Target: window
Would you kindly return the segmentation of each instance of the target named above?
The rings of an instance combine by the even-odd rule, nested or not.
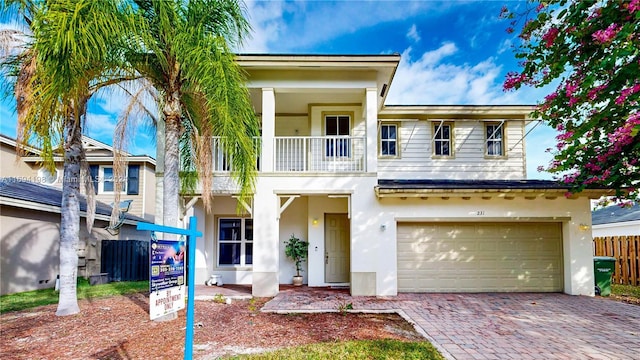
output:
[[[113,166],[107,165],[90,165],[89,167],[91,179],[93,183],[95,192],[96,194],[103,193],[113,193],[115,189],[116,181],[114,177],[114,171]],[[140,173],[140,165],[129,165],[125,171],[125,177],[126,181],[122,179],[122,192],[124,192],[128,195],[139,195]]]
[[[433,137],[433,156],[452,156],[452,125],[449,123],[438,122],[434,122],[433,125],[434,136]]]
[[[380,130],[380,156],[397,156],[397,124],[382,124]]]
[[[348,115],[327,115],[325,118],[325,135],[329,137],[326,141],[326,157],[350,157],[350,139],[348,138],[350,134],[350,121],[351,117]],[[344,139],[340,137],[345,137]]]
[[[253,220],[240,218],[219,218],[218,239],[218,266],[230,266],[234,265],[241,266],[245,266],[252,265],[253,243]]]
[[[114,177],[114,171],[113,167],[109,166],[100,166],[100,179],[103,180],[99,182],[99,193],[111,193],[115,191],[116,181]],[[126,191],[126,183],[122,183],[122,191]]]
[[[504,156],[504,142],[503,140],[504,136],[502,123],[485,123],[486,151],[485,155],[490,156]]]

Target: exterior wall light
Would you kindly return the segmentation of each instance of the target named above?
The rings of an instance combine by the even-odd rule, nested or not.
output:
[[[582,231],[586,231],[590,230],[591,226],[586,224],[581,223],[579,226],[579,229]]]

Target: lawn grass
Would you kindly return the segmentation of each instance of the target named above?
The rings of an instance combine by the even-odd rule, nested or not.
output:
[[[640,299],[640,286],[624,285],[613,284],[611,285],[612,289],[612,294],[615,295],[631,297],[633,298]]]
[[[85,299],[105,297],[117,295],[122,295],[140,292],[145,292],[149,290],[149,281],[125,282],[115,282],[106,284],[91,286],[88,280],[83,278],[79,278],[77,291],[78,295],[78,299]],[[54,304],[58,303],[58,293],[52,288],[0,296],[0,313],[12,311],[17,311],[45,305]]]
[[[375,359],[398,360],[412,359],[429,360],[436,360],[445,359],[428,341],[418,342],[406,342],[395,340],[360,340],[358,341],[332,342],[316,343],[259,354],[245,355],[230,357],[228,359],[270,360],[289,359],[354,359],[371,360]]]

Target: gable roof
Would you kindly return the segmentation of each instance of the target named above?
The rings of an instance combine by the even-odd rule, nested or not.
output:
[[[33,182],[26,181],[16,178],[0,178],[0,205],[11,205],[38,210],[54,212],[59,212],[62,200],[62,191],[57,188]],[[95,208],[96,219],[109,221],[112,209],[111,205],[96,201],[96,210]],[[129,214],[125,214],[125,223],[132,224],[146,220],[137,216]],[[80,208],[81,216],[86,216],[87,207],[86,198],[80,195]]]
[[[86,160],[92,162],[109,161],[113,161],[113,147],[102,142],[84,135],[82,135],[82,140],[83,146],[86,152]],[[27,145],[24,148],[29,154],[20,158],[25,162],[42,162],[41,150],[32,146]],[[148,155],[133,155],[127,152],[122,152],[129,162],[146,162],[155,167],[156,165],[156,160],[152,157]],[[3,134],[0,134],[0,142],[8,145],[14,148],[18,145],[15,139]],[[54,161],[59,162],[63,161],[62,155],[58,150],[54,150]]]
[[[629,208],[624,208],[617,205],[609,206],[598,210],[592,211],[592,225],[599,225],[604,224],[625,222],[634,221],[640,221],[640,204],[636,203],[636,204]]]

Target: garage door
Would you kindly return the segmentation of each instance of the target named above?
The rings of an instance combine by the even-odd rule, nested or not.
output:
[[[397,228],[398,284],[398,291],[403,292],[558,292],[563,290],[562,271],[562,246],[561,223],[399,223]]]

